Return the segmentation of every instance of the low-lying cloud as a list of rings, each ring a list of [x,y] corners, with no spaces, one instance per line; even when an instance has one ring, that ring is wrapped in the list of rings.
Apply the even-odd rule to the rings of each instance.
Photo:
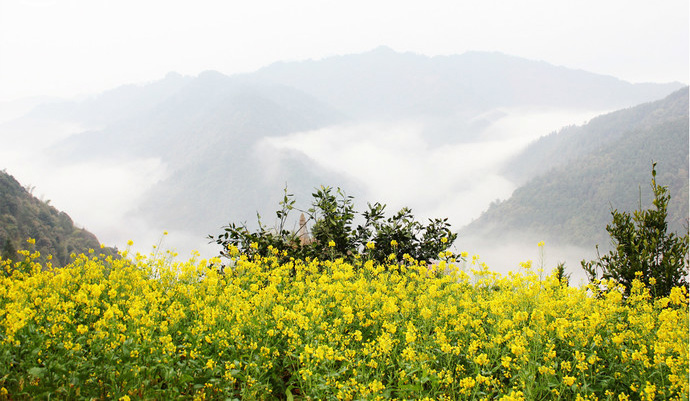
[[[503,163],[523,150],[530,142],[563,126],[582,123],[600,113],[594,112],[551,110],[501,110],[501,117],[482,130],[473,140],[453,143],[451,136],[446,144],[432,146],[423,138],[426,127],[424,120],[402,122],[341,125],[264,140],[264,145],[301,152],[324,168],[346,174],[361,182],[366,191],[366,200],[386,203],[392,211],[408,205],[417,218],[448,217],[455,230],[475,220],[493,201],[508,199],[517,186],[500,173]],[[517,266],[520,261],[533,259],[537,241],[529,246],[516,232],[515,244],[490,244],[485,241],[458,241],[458,247],[471,253],[491,253],[490,246],[496,246],[496,254],[506,257],[488,258],[503,266]],[[569,255],[585,254],[577,249],[562,249]],[[567,256],[568,262],[572,263],[577,257]],[[466,248],[474,246],[479,249]]]
[[[529,143],[561,126],[574,123],[595,114],[588,113],[557,111],[503,111],[504,116],[487,127],[471,142],[453,143],[450,136],[447,144],[432,146],[424,138],[425,122],[421,120],[405,122],[354,124],[336,126],[274,138],[265,139],[265,145],[302,152],[324,168],[346,174],[363,183],[367,191],[368,199],[381,201],[395,208],[410,206],[422,216],[431,217],[440,214],[451,218],[458,227],[466,224],[478,216],[493,200],[509,198],[515,188],[514,184],[499,173],[502,164],[525,148]]]
[[[474,237],[463,237],[458,240],[458,247],[467,251],[472,255],[478,255],[479,261],[485,263],[491,270],[505,275],[511,272],[516,273],[524,269],[520,266],[521,262],[531,262],[533,271],[539,273],[540,268],[543,277],[550,275],[559,263],[564,263],[566,274],[570,275],[570,284],[576,286],[587,282],[586,274],[579,263],[583,260],[593,260],[596,256],[596,248],[589,249],[571,245],[559,245],[552,243],[546,238],[542,238],[536,235],[526,235],[520,232],[513,232],[505,236],[511,240],[498,242],[490,238]],[[545,242],[540,248],[539,242]],[[468,263],[468,268],[473,266]]]
[[[432,144],[425,137],[433,122],[421,120],[340,125],[317,130],[264,139],[260,146],[282,151],[300,152],[323,168],[341,173],[356,182],[365,193],[363,201],[377,201],[387,204],[390,213],[404,206],[411,207],[417,219],[448,217],[455,231],[477,217],[495,200],[508,198],[515,188],[514,184],[499,173],[502,163],[522,150],[528,143],[565,125],[579,124],[599,113],[552,110],[500,110],[500,116],[471,139],[454,142],[451,134],[446,142]],[[4,146],[0,151],[1,166],[25,185],[35,186],[34,195],[50,200],[53,206],[68,213],[78,225],[94,232],[103,243],[124,248],[128,240],[134,240],[136,250],[148,253],[162,238],[165,227],[154,227],[136,216],[137,207],[148,189],[168,175],[167,167],[157,158],[79,162],[62,159],[58,165],[45,156],[48,149],[58,141],[82,131],[83,127],[65,125],[48,131],[42,126],[22,136],[15,135],[7,122],[0,131]],[[205,258],[217,254],[217,247],[208,244],[204,238],[190,232],[172,231],[164,239],[164,247],[174,249],[187,256],[191,250],[199,250]],[[500,251],[497,244],[481,244],[482,255],[487,262],[492,254],[512,255],[514,261],[495,261],[503,266],[517,266],[518,262],[531,256],[511,250],[525,249],[525,245],[500,244],[509,251]],[[474,245],[460,239],[457,247],[474,254],[478,251],[467,247]]]

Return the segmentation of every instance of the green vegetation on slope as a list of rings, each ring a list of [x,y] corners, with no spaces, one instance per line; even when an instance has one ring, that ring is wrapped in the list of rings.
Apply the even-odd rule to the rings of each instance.
[[[625,138],[630,131],[649,129],[663,123],[688,119],[688,88],[686,87],[672,93],[663,99],[620,110],[596,117],[584,126],[569,126],[542,138],[534,142],[504,167],[504,173],[519,182],[524,182],[536,176],[544,174],[555,167],[564,166],[574,160],[600,151],[605,147]]]
[[[11,176],[4,171],[0,171],[0,241],[2,258],[15,260],[17,256],[16,251],[25,248],[25,241],[30,238],[36,241],[35,248],[43,257],[39,260],[45,260],[46,255],[52,255],[51,263],[55,266],[63,266],[69,263],[71,254],[87,253],[89,249],[99,249],[100,245],[98,240],[92,233],[74,226],[72,219],[65,213],[59,211],[47,203],[36,198]],[[103,253],[111,254],[115,251],[111,249],[105,249]]]
[[[668,186],[671,199],[668,209],[669,231],[681,233],[687,230],[688,214],[688,89],[684,88],[661,101],[600,117],[583,127],[576,129],[568,129],[536,143],[533,148],[547,153],[542,156],[529,151],[525,154],[523,166],[529,166],[535,157],[546,168],[550,167],[559,156],[569,161],[556,166],[517,189],[508,200],[492,204],[484,214],[461,231],[460,235],[478,235],[496,238],[508,238],[516,233],[536,235],[553,243],[570,244],[592,247],[597,244],[608,247],[608,236],[604,228],[609,221],[611,209],[632,210],[651,203],[652,195],[647,185],[649,171],[652,161],[657,162],[659,175],[656,180],[662,185]],[[598,140],[594,146],[589,140]]]

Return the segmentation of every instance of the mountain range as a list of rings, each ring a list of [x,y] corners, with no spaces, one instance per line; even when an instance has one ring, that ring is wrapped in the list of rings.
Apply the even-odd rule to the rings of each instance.
[[[346,168],[338,169],[325,166],[314,156],[296,148],[270,146],[270,140],[307,132],[323,139],[330,127],[353,127],[372,122],[415,122],[424,146],[419,149],[421,159],[425,152],[487,141],[489,130],[521,110],[542,110],[606,112],[660,99],[684,86],[680,83],[632,84],[618,79],[498,53],[472,52],[460,55],[430,57],[409,53],[398,53],[383,47],[365,53],[298,62],[278,62],[249,74],[228,76],[210,70],[193,77],[170,73],[162,80],[140,85],[128,85],[84,99],[43,104],[21,118],[0,125],[0,139],[9,149],[25,147],[37,142],[30,133],[41,132],[46,144],[41,156],[52,166],[68,166],[74,163],[110,163],[114,166],[137,160],[158,160],[163,171],[146,185],[126,215],[144,220],[148,226],[157,230],[185,230],[201,240],[228,222],[251,221],[259,211],[270,223],[285,186],[300,199],[308,199],[313,188],[323,184],[341,187],[357,197],[369,195],[372,187],[365,177],[355,176]],[[647,128],[620,117],[625,129],[611,128],[619,123],[610,119],[594,120],[585,127],[571,126],[536,142],[509,162],[499,175],[516,187],[563,163],[570,163],[604,146],[596,132],[636,132]],[[405,182],[405,177],[390,177],[414,192],[416,182]],[[71,132],[59,134],[57,126],[70,126]],[[664,162],[659,160],[659,169],[663,172]],[[439,191],[438,197],[450,196]],[[510,138],[511,131],[501,134]],[[487,213],[494,214],[495,205]]]
[[[386,47],[380,47],[367,53],[333,57],[324,60],[286,63],[278,62],[245,77],[249,80],[263,82],[268,81],[296,88],[321,99],[352,117],[359,118],[398,118],[413,115],[439,115],[444,117],[459,112],[464,113],[513,106],[543,106],[567,108],[621,108],[661,97],[678,88],[678,84],[631,84],[614,78],[493,52],[469,52],[459,55],[428,57],[412,53],[397,53]]]

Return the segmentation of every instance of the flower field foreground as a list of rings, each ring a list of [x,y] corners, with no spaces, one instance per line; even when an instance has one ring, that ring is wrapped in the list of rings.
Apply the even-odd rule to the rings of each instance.
[[[409,259],[383,266],[364,260],[349,264],[343,262],[296,261],[280,265],[275,258],[236,257],[231,265],[222,267],[217,259],[179,263],[163,258],[137,256],[118,259],[79,255],[66,268],[56,269],[37,265],[27,251],[11,276],[3,275],[0,290],[0,399],[46,398],[149,399],[195,398],[200,399],[426,399],[688,399],[688,298],[684,290],[674,289],[669,297],[653,300],[639,281],[626,301],[618,289],[572,288],[552,277],[541,278],[528,267],[504,277],[477,263],[470,276],[445,262],[430,268]],[[9,271],[8,263],[0,261],[2,269]]]

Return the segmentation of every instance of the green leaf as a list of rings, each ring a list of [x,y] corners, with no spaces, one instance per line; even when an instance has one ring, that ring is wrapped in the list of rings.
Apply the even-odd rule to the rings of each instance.
[[[45,372],[45,368],[35,367],[28,369],[28,373],[32,376],[39,378],[43,378]]]

